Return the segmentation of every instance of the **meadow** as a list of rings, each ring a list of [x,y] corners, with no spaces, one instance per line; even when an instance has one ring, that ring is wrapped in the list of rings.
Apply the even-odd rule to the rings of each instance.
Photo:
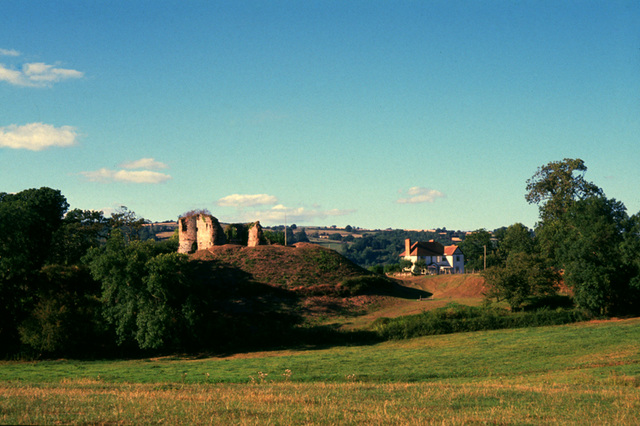
[[[431,424],[488,423],[511,424],[640,424],[640,319],[627,319],[556,326],[440,335],[361,346],[306,348],[202,358],[176,357],[109,361],[85,361],[69,360],[0,362],[0,422],[4,424],[105,423],[234,424]]]

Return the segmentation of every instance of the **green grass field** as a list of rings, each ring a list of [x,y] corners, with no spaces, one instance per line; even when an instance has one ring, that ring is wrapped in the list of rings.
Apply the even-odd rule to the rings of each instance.
[[[363,346],[277,351],[201,359],[169,358],[116,361],[72,361],[0,362],[0,422],[4,424],[100,423],[295,424],[356,424],[494,423],[505,424],[640,424],[640,318],[562,326],[443,335]]]

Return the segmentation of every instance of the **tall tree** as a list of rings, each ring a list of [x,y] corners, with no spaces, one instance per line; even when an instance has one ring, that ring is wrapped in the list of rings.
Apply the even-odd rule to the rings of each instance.
[[[562,259],[565,270],[565,282],[574,289],[576,303],[596,314],[615,314],[625,303],[625,299],[631,296],[632,290],[629,286],[631,280],[630,273],[633,267],[624,261],[630,258],[621,252],[625,238],[630,242],[630,237],[625,228],[629,221],[625,206],[620,202],[599,195],[578,201],[567,211],[563,222],[567,235],[562,244]]]
[[[551,162],[539,168],[533,176],[527,182],[525,199],[531,204],[538,204],[540,209],[540,216],[542,221],[559,219],[575,201],[592,196],[602,195],[602,190],[597,186],[584,178],[587,168],[583,160],[566,158],[562,161]]]
[[[144,225],[149,222],[145,218],[138,217],[136,213],[125,206],[120,206],[111,216],[108,220],[113,230],[118,228],[127,241],[140,240]]]
[[[525,199],[531,204],[539,204],[540,220],[536,227],[536,240],[542,253],[550,258],[555,267],[561,268],[562,256],[561,247],[566,237],[566,227],[563,222],[564,216],[571,206],[577,201],[594,196],[602,196],[602,190],[597,186],[584,178],[587,168],[583,160],[566,158],[562,161],[551,162],[539,168],[535,174],[527,182]]]
[[[103,323],[100,313],[100,284],[92,279],[87,268],[76,266],[48,265],[41,269],[37,277],[39,284],[37,289],[33,292],[34,306],[19,327],[21,341],[37,354],[52,356],[79,356],[91,354],[95,355],[113,340],[105,337]]]
[[[63,217],[69,206],[64,196],[57,190],[45,187],[37,189],[30,189],[14,194],[0,193],[0,347],[8,348],[18,343],[17,326],[30,310],[33,303],[33,292],[38,283],[36,277],[39,270],[46,262],[51,250],[53,236],[62,223]]]

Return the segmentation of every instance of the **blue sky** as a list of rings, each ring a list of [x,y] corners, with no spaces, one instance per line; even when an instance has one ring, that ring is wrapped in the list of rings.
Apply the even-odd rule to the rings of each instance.
[[[524,200],[526,182],[542,164],[567,158],[583,158],[589,170],[585,176],[626,205],[630,214],[640,212],[640,4],[636,1],[215,1],[31,1],[0,2],[0,192],[14,192],[43,185],[61,190],[73,208],[104,210],[107,214],[122,205],[153,221],[172,219],[189,210],[207,208],[223,222],[259,220],[266,225],[286,223],[412,229],[441,228],[467,230],[496,228],[520,222],[532,228],[537,220],[537,208]]]

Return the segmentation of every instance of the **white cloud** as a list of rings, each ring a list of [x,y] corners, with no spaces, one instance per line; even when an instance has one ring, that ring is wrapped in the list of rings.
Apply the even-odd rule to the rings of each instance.
[[[262,205],[271,205],[277,203],[277,198],[274,196],[266,194],[233,194],[222,198],[218,200],[217,204],[220,206],[231,207],[248,207]]]
[[[112,170],[105,168],[103,168],[96,171],[90,171],[80,172],[80,174],[86,177],[89,181],[98,182],[125,182],[132,183],[155,184],[162,183],[172,178],[170,175],[147,170],[134,171],[126,170]]]
[[[13,49],[1,49],[0,47],[0,56],[20,56],[20,52],[17,51]]]
[[[259,220],[266,223],[284,223],[286,218],[286,223],[302,223],[317,220],[322,220],[331,217],[344,216],[355,212],[355,210],[349,210],[331,209],[327,210],[317,209],[307,209],[303,207],[293,208],[288,208],[283,205],[279,204],[268,210],[262,210],[244,213],[242,215],[244,220]]]
[[[421,187],[415,186],[410,188],[407,192],[408,197],[398,199],[396,202],[400,204],[433,203],[437,198],[444,198],[445,196],[443,193],[437,190]]]
[[[123,163],[119,166],[125,169],[156,169],[154,170],[162,169],[166,169],[168,166],[164,163],[157,161],[153,158],[143,158],[138,160],[130,162]]]
[[[0,64],[0,81],[5,81],[13,85],[28,87],[47,87],[62,80],[82,78],[85,73],[71,69],[60,68],[43,63],[27,63],[23,65],[21,70],[10,69],[4,66],[4,64]]]
[[[16,149],[26,149],[34,151],[38,151],[55,146],[62,147],[75,145],[78,137],[75,127],[69,126],[64,126],[57,128],[51,125],[42,123],[32,123],[21,126],[11,125],[4,127],[0,127],[0,147],[6,147]]]

